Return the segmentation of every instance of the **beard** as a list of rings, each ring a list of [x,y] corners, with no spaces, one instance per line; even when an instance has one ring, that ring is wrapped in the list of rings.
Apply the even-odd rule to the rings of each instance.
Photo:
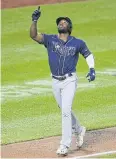
[[[68,29],[66,28],[58,28],[58,32],[61,33],[68,33]]]

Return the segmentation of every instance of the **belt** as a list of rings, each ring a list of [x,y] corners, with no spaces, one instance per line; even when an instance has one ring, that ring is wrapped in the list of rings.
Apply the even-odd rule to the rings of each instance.
[[[70,77],[74,75],[71,73],[69,73],[63,76],[56,76],[52,75],[53,78],[58,80],[61,81],[65,80],[67,77]]]

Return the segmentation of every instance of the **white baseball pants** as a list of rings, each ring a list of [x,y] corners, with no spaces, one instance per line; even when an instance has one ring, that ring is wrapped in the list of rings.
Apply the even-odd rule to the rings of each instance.
[[[73,76],[69,77],[68,76],[65,80],[61,81],[54,79],[52,79],[52,83],[53,93],[58,104],[61,109],[62,115],[62,136],[61,143],[59,143],[68,147],[70,147],[72,139],[72,129],[75,133],[79,134],[81,131],[81,127],[79,122],[72,111],[72,105],[73,101],[77,86],[77,77],[76,73],[73,73]]]

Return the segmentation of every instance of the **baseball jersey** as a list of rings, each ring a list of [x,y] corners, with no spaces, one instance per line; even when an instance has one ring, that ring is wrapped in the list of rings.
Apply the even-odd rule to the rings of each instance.
[[[79,57],[79,53],[83,55],[85,59],[87,57],[91,54],[91,53],[88,48],[86,44],[83,40],[76,38],[72,36],[68,36],[68,38],[66,42],[58,38],[58,35],[51,35],[43,34],[43,41],[39,44],[43,44],[46,48],[48,53],[48,56],[49,64],[52,75],[57,76],[62,76],[68,73],[71,73],[76,71],[76,67]]]

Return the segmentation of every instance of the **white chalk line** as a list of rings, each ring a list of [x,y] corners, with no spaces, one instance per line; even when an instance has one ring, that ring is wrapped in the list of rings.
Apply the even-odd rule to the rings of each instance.
[[[105,155],[114,154],[116,153],[116,151],[106,151],[108,152],[104,152],[92,154],[81,156],[74,157],[74,159],[83,158],[92,157]]]
[[[1,90],[2,94],[2,101],[3,101],[7,98],[13,99],[16,98],[28,97],[34,95],[38,95],[42,94],[42,95],[47,93],[50,92],[52,93],[52,82],[48,80],[38,80],[34,81],[26,82],[22,85],[8,85],[2,86]],[[81,83],[81,85],[80,83],[78,87],[80,91],[81,90],[84,88],[95,88],[96,86],[96,84],[86,83]]]
[[[51,84],[52,86],[50,79],[45,79],[41,80],[29,81],[28,82],[26,81],[22,84],[24,85],[5,85],[1,87],[1,89],[2,95],[1,93],[2,102],[6,99],[13,99],[17,98],[28,97],[34,95],[42,94],[42,95],[47,93],[49,92],[53,93],[52,92]],[[98,87],[104,87],[110,85],[114,85],[116,84],[113,80],[112,83],[110,78],[110,82],[109,84],[109,79],[107,78],[103,78],[102,81],[104,81],[99,83],[99,80],[100,82],[102,77],[100,76],[101,77],[97,77],[97,84],[96,82],[92,83],[79,83],[78,87],[78,91],[82,91],[86,89],[90,89]],[[95,73],[102,75],[116,75],[116,69],[107,69],[104,71],[98,71]],[[78,77],[81,79],[85,77]],[[105,81],[107,82],[104,82]]]

